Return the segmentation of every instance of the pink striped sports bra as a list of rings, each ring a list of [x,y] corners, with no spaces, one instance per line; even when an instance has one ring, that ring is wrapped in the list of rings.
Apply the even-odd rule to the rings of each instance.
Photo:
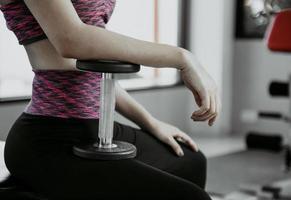
[[[30,102],[23,112],[35,115],[51,116],[65,118],[86,118],[99,119],[99,105],[101,74],[99,73],[81,71],[55,70],[33,70],[35,75],[33,80],[32,97]],[[0,7],[0,9],[3,13],[7,23],[7,27],[14,32],[20,44],[25,45],[47,38],[45,34],[25,4],[22,0],[16,0],[16,1]],[[108,22],[115,7],[115,0],[71,0],[80,18],[84,23],[105,28],[105,24]]]
[[[5,18],[8,29],[14,32],[20,44],[25,45],[32,43],[39,40],[46,39],[47,37],[36,20],[31,13],[27,7],[23,0],[15,0],[14,2],[4,5],[0,5],[0,9],[3,13]],[[79,16],[82,21],[87,24],[101,27],[105,28],[105,24],[109,21],[115,6],[116,0],[71,0],[75,9]]]

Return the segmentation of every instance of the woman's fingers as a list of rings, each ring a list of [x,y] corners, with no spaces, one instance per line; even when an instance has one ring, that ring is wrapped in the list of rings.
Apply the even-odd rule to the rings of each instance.
[[[203,114],[207,113],[210,107],[210,98],[209,94],[205,91],[200,92],[198,93],[200,97],[201,101],[201,105],[199,109],[200,110],[198,110],[193,113],[193,115],[198,116],[205,115]]]
[[[213,126],[214,123],[217,117],[217,115],[214,116],[214,117],[209,120],[209,126]]]
[[[166,143],[172,147],[172,148],[178,156],[183,156],[184,154],[184,153],[182,149],[175,139],[171,136],[167,139]]]
[[[176,136],[175,136],[177,140],[188,145],[193,151],[199,151],[198,145],[192,140],[192,138],[185,133],[184,132],[180,132],[180,134],[179,134]]]
[[[219,98],[218,99],[217,94],[215,98],[216,100],[216,107],[214,116],[209,120],[209,124],[211,127],[214,123],[218,115],[218,113],[220,109],[220,105]]]
[[[216,105],[215,98],[216,97],[212,96],[210,98],[210,102],[211,102],[209,111],[203,116],[200,118],[204,121],[211,119],[215,114]]]
[[[215,96],[217,95],[213,96],[215,95],[211,96],[211,102],[210,115],[208,117],[209,121],[208,122],[209,127],[210,126],[214,125],[210,123],[210,120],[213,119],[213,118],[216,114],[216,112],[217,104]]]
[[[218,113],[220,109],[220,103],[217,92],[217,89],[213,88],[211,90],[207,92],[207,90],[201,93],[197,93],[200,95],[202,103],[202,105],[199,110],[194,112],[191,117],[194,121],[208,121],[208,125],[211,126],[213,125],[217,117]]]
[[[196,103],[200,108],[202,104],[201,99],[199,95],[195,90],[193,93],[193,95]]]
[[[193,120],[196,121],[206,121],[212,118],[213,118],[216,113],[217,104],[216,99],[214,96],[211,96],[210,99],[210,106],[207,112],[206,111],[203,115],[199,115],[199,116],[193,114],[192,117]]]

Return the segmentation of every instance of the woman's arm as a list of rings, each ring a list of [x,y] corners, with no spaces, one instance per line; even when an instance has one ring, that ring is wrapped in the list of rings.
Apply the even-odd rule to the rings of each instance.
[[[149,131],[151,131],[155,125],[155,120],[153,116],[140,104],[133,98],[127,93],[127,91],[122,88],[118,82],[116,82],[116,111],[128,119],[132,121],[143,129]]]
[[[186,143],[189,147],[195,151],[198,151],[198,148],[194,141],[185,133],[176,127],[161,121],[155,118],[140,104],[136,101],[116,82],[116,111],[122,115],[135,123],[139,126],[144,130],[158,138],[158,139],[172,147],[172,148],[178,156],[183,156],[183,151],[179,144],[174,138],[175,138],[181,142]]]
[[[180,48],[168,45],[160,44],[139,40],[116,33],[99,27],[88,25],[82,22],[76,12],[70,0],[25,0],[25,2],[32,13],[52,43],[63,57],[79,59],[105,59],[125,61],[153,67],[168,67],[179,68],[183,66],[182,62],[182,49]]]

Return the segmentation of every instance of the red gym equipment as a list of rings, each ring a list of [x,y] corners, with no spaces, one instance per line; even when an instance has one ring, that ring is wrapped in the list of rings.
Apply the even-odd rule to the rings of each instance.
[[[287,53],[291,52],[291,9],[284,9],[275,15],[271,22],[266,34],[267,44],[268,48],[272,51],[277,52],[283,52]],[[291,92],[290,90],[291,80],[291,74],[289,77],[289,82],[272,82],[269,87],[270,95],[274,97],[289,97],[289,109],[290,111],[289,116],[284,116],[280,113],[276,113],[281,116],[280,119],[286,121],[290,126],[290,131],[291,129],[291,100],[290,96]],[[286,149],[286,154],[285,159],[286,169],[290,171],[291,165],[291,132],[289,131],[287,140],[288,142]]]
[[[267,44],[269,49],[273,51],[287,52],[291,52],[291,9],[286,9],[282,11],[276,14],[276,15],[272,21],[267,32]]]

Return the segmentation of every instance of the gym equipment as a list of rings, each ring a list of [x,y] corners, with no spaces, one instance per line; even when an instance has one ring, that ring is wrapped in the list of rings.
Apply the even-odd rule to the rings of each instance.
[[[254,132],[249,133],[246,138],[247,146],[251,148],[259,148],[277,150],[284,148],[285,152],[285,172],[289,172],[291,168],[291,99],[289,99],[290,104],[289,109],[289,114],[282,113],[278,112],[254,111],[243,111],[241,115],[241,119],[246,122],[254,122],[260,118],[266,119],[281,120],[289,124],[290,126],[289,130],[286,134],[286,146],[282,145],[282,138],[278,135],[265,135],[260,133]],[[277,13],[273,13],[275,15],[268,29],[266,37],[268,47],[271,51],[282,52],[286,53],[291,52],[291,9],[285,9]],[[291,180],[280,180],[277,184],[261,186],[258,188],[251,186],[249,191],[252,191],[255,195],[254,197],[258,198],[263,197],[263,199],[279,199],[281,200],[286,199],[291,199],[290,195],[284,197],[282,191],[290,191],[291,185]],[[288,98],[291,93],[291,74],[289,77],[289,81],[287,82],[273,81],[269,86],[269,92],[272,97],[281,97]],[[266,195],[270,195],[267,198]]]
[[[247,134],[246,141],[247,147],[250,148],[265,149],[275,151],[279,151],[284,150],[285,152],[285,158],[284,156],[285,164],[285,172],[289,172],[291,168],[291,134],[290,132],[286,133],[285,139],[286,139],[285,146],[283,139],[279,134],[275,135],[266,134],[254,132],[250,132],[252,133]],[[243,111],[241,117],[244,122],[252,123],[256,122],[259,118],[281,120],[291,125],[291,120],[290,116],[285,115],[281,113],[271,112],[263,112],[247,111]]]
[[[273,135],[275,134],[268,134],[268,135],[261,133],[253,132],[251,132],[247,134],[246,140],[246,144],[248,148],[255,149],[253,148],[259,149],[263,149],[275,151],[279,151],[284,150],[285,152],[285,158],[284,156],[285,164],[285,171],[288,172],[291,168],[291,133],[286,133],[285,140],[285,146],[284,143],[283,138],[279,134]],[[281,120],[291,125],[291,117],[281,113],[277,112],[256,111],[250,110],[244,110],[241,115],[241,119],[243,122],[250,123],[254,123],[261,118],[262,119]]]
[[[262,133],[254,132],[249,132],[246,137],[246,144],[248,149],[262,149],[276,152],[280,152],[283,148],[283,140],[282,136],[278,134],[266,135]]]
[[[291,31],[291,9],[285,9],[278,13],[277,13],[269,27],[269,30],[267,36],[267,44],[269,49],[273,51],[280,52],[284,52],[286,53],[291,52],[291,37],[290,39]],[[288,97],[291,92],[289,83],[291,83],[291,76],[290,74],[288,84],[276,83],[270,84],[270,91],[271,95],[276,96],[283,96]],[[287,135],[287,144],[285,150],[286,151],[285,158],[285,164],[286,170],[290,171],[291,161],[291,130]],[[282,119],[290,125],[290,131],[291,129],[291,100],[289,100],[290,104],[289,108],[290,112],[289,116],[282,115]]]
[[[289,83],[284,82],[280,82],[274,81],[276,82],[271,82],[271,84],[269,86],[269,93],[271,96],[278,97],[289,97],[290,91],[289,87]]]
[[[267,40],[268,48],[273,51],[287,52],[291,52],[291,36],[290,38],[291,30],[291,9],[287,9],[278,13],[275,17],[270,26],[269,32],[268,32],[267,36]]]
[[[244,193],[241,194],[250,195],[250,199],[254,199],[254,197],[257,197],[259,199],[268,199],[272,200],[279,199],[277,200],[284,198],[284,200],[285,200],[285,197],[281,197],[283,196],[281,195],[282,189],[281,188],[277,186],[269,185],[262,186],[254,184],[244,184],[240,185],[240,191]],[[286,198],[286,200],[289,200],[289,198]]]
[[[247,110],[243,110],[241,114],[241,118],[243,122],[252,123],[256,122],[260,118],[267,119],[271,119],[282,120],[286,122],[291,122],[291,121],[290,117],[278,112],[271,112],[261,111]]]
[[[73,151],[75,155],[85,158],[89,159],[106,160],[116,160],[134,158],[136,155],[136,147],[130,143],[118,141],[112,141],[113,137],[114,112],[115,108],[115,81],[113,77],[113,73],[134,73],[140,71],[140,66],[136,64],[126,62],[122,62],[105,60],[78,60],[76,65],[78,69],[83,71],[98,72],[102,73],[101,89],[100,104],[100,114],[98,135],[98,139],[94,141],[88,141],[85,143],[74,146]]]
[[[276,13],[274,18],[271,23],[269,27],[266,35],[266,39],[268,48],[272,51],[281,52],[291,52],[291,9],[285,9],[280,12]],[[286,170],[290,170],[291,165],[291,104],[291,99],[289,108],[290,114],[288,115],[282,113],[276,112],[254,111],[243,111],[241,117],[243,121],[248,122],[254,122],[260,118],[281,120],[289,124],[290,124],[290,131],[286,135],[286,141],[285,152],[286,150],[285,159],[285,166]],[[288,97],[291,93],[291,86],[290,88],[291,80],[291,74],[288,82],[284,82],[276,81],[272,82],[269,87],[269,92],[272,97]],[[257,140],[259,136],[262,140],[262,135],[255,135]],[[254,134],[251,138],[254,139]]]

